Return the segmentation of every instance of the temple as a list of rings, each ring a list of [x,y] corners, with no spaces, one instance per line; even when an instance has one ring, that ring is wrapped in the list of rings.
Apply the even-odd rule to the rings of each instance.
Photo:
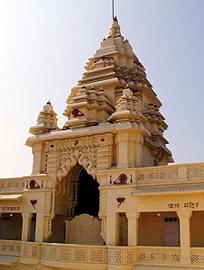
[[[26,145],[32,149],[33,157],[33,165],[31,175],[18,178],[0,179],[0,269],[25,270],[83,270],[118,270],[173,269],[204,269],[204,187],[204,163],[186,164],[173,164],[173,159],[164,133],[168,126],[160,110],[162,105],[146,75],[145,69],[135,54],[128,40],[122,36],[118,20],[115,16],[108,34],[94,55],[87,62],[83,76],[76,86],[71,90],[64,113],[66,120],[63,127],[59,127],[56,113],[50,101],[46,103],[39,115],[37,121],[30,129],[31,136],[27,140]]]

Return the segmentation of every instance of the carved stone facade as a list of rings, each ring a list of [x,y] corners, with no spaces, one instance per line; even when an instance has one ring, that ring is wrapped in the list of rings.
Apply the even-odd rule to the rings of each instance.
[[[171,266],[175,269],[204,269],[204,232],[196,228],[204,228],[204,163],[167,166],[173,159],[171,153],[167,147],[168,143],[164,136],[167,125],[160,111],[161,103],[148,80],[143,66],[135,55],[129,42],[122,36],[117,18],[114,18],[109,34],[102,42],[100,48],[88,61],[82,78],[72,90],[68,98],[64,115],[68,118],[61,129],[57,124],[57,116],[50,102],[45,105],[40,113],[36,124],[29,129],[31,134],[26,143],[33,151],[33,166],[31,175],[26,177],[0,180],[0,269],[25,270],[83,269],[114,270],[131,270],[153,265],[158,269]]]
[[[57,178],[59,182],[61,179],[69,173],[70,169],[78,163],[85,168],[87,172],[95,178],[97,177],[97,172],[98,170],[110,168],[112,166],[115,159],[114,155],[115,151],[114,139],[114,135],[109,133],[105,133],[105,134],[81,137],[77,137],[73,139],[63,140],[57,140],[49,142],[46,142],[45,154],[47,158],[45,167],[47,168],[45,172],[50,175],[54,174]]]

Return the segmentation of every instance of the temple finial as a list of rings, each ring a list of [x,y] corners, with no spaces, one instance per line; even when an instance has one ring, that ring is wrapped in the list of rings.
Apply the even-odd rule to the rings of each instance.
[[[118,22],[117,17],[114,17],[111,28],[110,29],[108,36],[108,38],[114,38],[121,37],[121,35],[120,26]]]

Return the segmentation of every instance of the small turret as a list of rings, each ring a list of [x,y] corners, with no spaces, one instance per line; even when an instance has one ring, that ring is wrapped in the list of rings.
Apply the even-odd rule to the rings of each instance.
[[[31,127],[29,131],[31,133],[35,135],[45,133],[51,131],[49,130],[54,130],[58,129],[57,122],[57,114],[54,112],[53,107],[50,101],[48,101],[46,105],[43,107],[43,111],[40,112],[38,117],[37,124],[37,125]]]

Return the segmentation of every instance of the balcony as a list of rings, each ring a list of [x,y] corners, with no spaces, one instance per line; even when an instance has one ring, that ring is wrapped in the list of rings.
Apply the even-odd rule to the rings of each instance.
[[[39,189],[42,188],[50,188],[52,187],[52,183],[49,179],[48,181],[48,176],[44,174],[41,175],[33,176],[29,176],[14,178],[0,178],[0,192],[3,193],[7,192],[5,193],[12,192],[10,193],[18,192],[16,193],[21,192],[25,189],[29,189],[29,184],[31,180],[35,180],[36,184],[37,184]]]
[[[108,264],[116,267],[132,267],[136,265],[181,266],[199,268],[203,269],[204,265],[204,248],[190,248],[190,264],[186,264],[182,263],[181,247],[149,247],[145,246],[129,247],[118,247],[114,246],[110,247],[105,246],[71,245],[65,244],[45,243],[25,242],[9,240],[0,240],[0,265],[5,264],[3,258],[6,258],[8,265],[10,260],[12,262],[18,262],[32,265],[39,264],[46,266],[59,267],[61,268],[66,267],[66,269],[78,269],[79,266],[82,269],[105,269]]]
[[[177,164],[165,166],[146,167],[136,168],[122,168],[124,169],[114,168],[108,169],[104,172],[100,172],[101,176],[106,175],[106,185],[110,185],[118,179],[119,175],[124,174],[127,176],[127,180],[126,184],[130,184],[134,185],[139,188],[154,186],[163,186],[171,184],[172,185],[176,185],[181,186],[179,185],[198,184],[204,182],[204,163],[191,163],[187,164]]]
[[[158,185],[173,184],[185,184],[199,182],[203,182],[204,180],[204,163],[196,163],[192,164],[181,164],[175,165],[163,166],[144,168],[140,168],[136,169],[135,182],[138,186],[144,186],[152,184],[154,185],[160,184]]]

